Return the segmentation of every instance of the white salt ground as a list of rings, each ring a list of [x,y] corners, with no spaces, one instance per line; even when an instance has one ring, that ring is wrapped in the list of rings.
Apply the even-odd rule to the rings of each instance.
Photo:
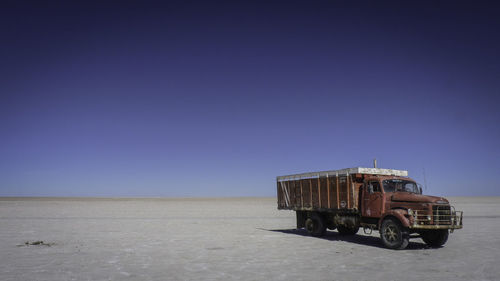
[[[465,211],[464,228],[453,233],[444,248],[428,249],[419,238],[411,241],[407,250],[396,251],[383,248],[376,232],[366,236],[361,229],[358,235],[346,238],[338,235],[336,231],[329,231],[324,239],[305,236],[303,231],[294,230],[295,218],[292,211],[277,211],[275,198],[199,199],[25,199],[0,198],[0,280],[213,280],[500,280],[500,197],[462,197],[450,199],[457,209]],[[44,241],[39,245],[25,245],[26,241]]]

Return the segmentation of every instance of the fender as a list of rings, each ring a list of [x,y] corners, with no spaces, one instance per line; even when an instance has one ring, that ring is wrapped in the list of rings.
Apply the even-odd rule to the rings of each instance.
[[[379,226],[378,224],[379,229],[380,229],[382,222],[387,216],[392,216],[397,218],[404,227],[410,227],[410,223],[409,219],[404,216],[408,214],[407,210],[401,209],[392,209],[390,210],[389,210],[385,213],[383,215],[379,221]]]

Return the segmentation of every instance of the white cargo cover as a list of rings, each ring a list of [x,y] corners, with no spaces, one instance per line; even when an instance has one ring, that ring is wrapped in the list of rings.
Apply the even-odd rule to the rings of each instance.
[[[346,175],[359,173],[360,174],[386,175],[408,177],[408,171],[404,170],[385,169],[377,168],[370,168],[356,167],[354,168],[349,168],[338,170],[327,171],[313,172],[297,174],[281,176],[277,176],[277,181],[283,181],[300,179],[309,178],[316,178],[330,176]]]

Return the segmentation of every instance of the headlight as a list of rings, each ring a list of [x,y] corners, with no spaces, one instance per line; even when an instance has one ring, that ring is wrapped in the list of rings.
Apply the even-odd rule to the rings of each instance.
[[[431,221],[431,216],[429,214],[427,217],[428,222],[429,221]]]
[[[414,213],[413,213],[412,209],[408,209],[408,215],[413,216]]]

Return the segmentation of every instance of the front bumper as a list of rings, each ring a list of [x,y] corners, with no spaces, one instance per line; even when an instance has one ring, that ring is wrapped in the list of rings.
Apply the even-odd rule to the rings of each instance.
[[[447,213],[443,214],[431,215],[425,214],[419,214],[419,211],[413,211],[409,214],[410,218],[410,229],[451,229],[451,230],[463,228],[463,221],[462,223],[463,215],[463,211],[456,211],[452,209]]]

